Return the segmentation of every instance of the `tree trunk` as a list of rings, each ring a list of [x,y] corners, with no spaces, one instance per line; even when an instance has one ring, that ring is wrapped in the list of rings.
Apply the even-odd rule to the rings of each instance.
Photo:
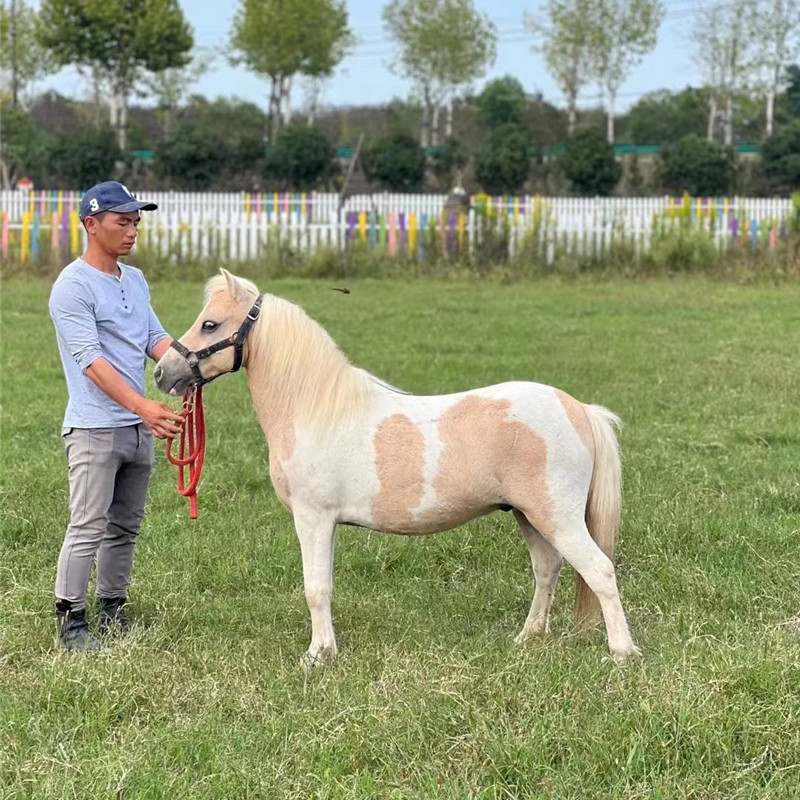
[[[112,88],[109,100],[109,120],[110,126],[115,135],[119,149],[124,153],[127,147],[127,91],[123,83],[115,83]]]
[[[568,131],[567,129],[568,136],[572,136],[575,131],[577,119],[576,102],[576,97],[575,93],[571,92],[568,97]]]
[[[292,78],[291,76],[285,76],[281,82],[280,105],[281,128],[287,126],[291,121],[290,98]]]
[[[732,146],[733,142],[733,90],[729,89],[727,94],[726,107],[725,121],[724,142],[725,146]]]
[[[425,87],[423,94],[423,104],[420,137],[420,146],[424,148],[429,146],[430,136],[430,122],[431,102],[429,90]]]
[[[711,91],[709,95],[709,99],[708,103],[709,111],[707,129],[707,141],[714,141],[714,131],[717,112],[717,98],[715,92]]]
[[[766,114],[765,137],[767,138],[771,137],[773,133],[774,119],[775,91],[771,88],[767,91],[766,100]]]
[[[607,140],[609,144],[613,145],[615,140],[615,105],[616,89],[608,89],[607,118]]]
[[[17,11],[16,0],[11,0],[10,13],[10,49],[12,96],[12,105],[16,107],[18,104],[18,71],[17,48],[17,27],[16,23],[17,15]]]
[[[273,76],[271,82],[268,111],[267,120],[267,139],[271,145],[274,141],[275,135],[277,132],[279,105],[279,99],[281,76]]]
[[[432,117],[431,145],[435,147],[439,145],[439,126],[440,104],[436,103],[433,108]]]
[[[446,110],[446,116],[445,137],[447,142],[451,141],[453,137],[453,100],[452,97],[448,99]]]

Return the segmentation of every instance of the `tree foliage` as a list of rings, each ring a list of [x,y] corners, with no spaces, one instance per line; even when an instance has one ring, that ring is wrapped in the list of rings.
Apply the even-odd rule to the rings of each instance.
[[[269,103],[270,137],[275,134],[283,122],[288,121],[288,107],[292,80],[297,74],[317,79],[329,76],[344,56],[352,41],[352,34],[348,26],[348,15],[345,0],[240,0],[234,19],[230,42],[232,51],[232,63],[245,65],[249,70],[270,80],[271,84]]]
[[[495,27],[488,17],[475,11],[473,0],[391,0],[383,9],[384,24],[398,46],[398,58],[392,68],[411,81],[422,98],[424,113],[420,144],[427,146],[430,140],[429,129],[432,113],[460,88],[467,86],[482,75],[494,61],[496,50]]]
[[[667,145],[689,134],[703,135],[706,128],[707,102],[707,91],[702,89],[687,88],[679,92],[664,90],[652,92],[639,99],[629,112],[627,122],[627,138],[633,143],[638,144]]]
[[[660,151],[660,177],[664,187],[678,194],[686,192],[694,196],[718,196],[730,193],[733,189],[736,174],[733,150],[693,134],[685,137]]]
[[[479,121],[488,128],[495,129],[507,124],[523,125],[525,121],[526,105],[525,93],[520,81],[509,75],[488,82],[474,101],[477,116]]]
[[[14,106],[9,102],[3,102],[0,112],[2,119],[2,137],[0,137],[0,187],[5,189],[12,188],[18,179],[23,176],[31,178],[36,185],[41,185],[45,176],[48,136],[36,126],[30,114],[19,106]]]
[[[794,120],[789,124],[778,129],[775,134],[764,142],[761,152],[761,162],[764,175],[769,181],[774,190],[784,194],[800,189],[800,120]]]
[[[278,181],[283,188],[305,191],[316,188],[321,181],[332,175],[335,165],[335,152],[331,144],[319,129],[300,123],[293,123],[280,131],[277,135],[273,146],[268,155],[266,167],[268,176]]]
[[[100,3],[89,0],[43,0],[39,18],[38,39],[50,52],[59,65],[72,65],[87,68],[98,78],[109,81],[111,120],[121,150],[126,147],[127,108],[130,95],[143,72],[157,73],[169,68],[187,65],[193,44],[193,34],[184,17],[178,0],[104,0]]]
[[[47,159],[49,177],[48,182],[49,188],[60,189],[86,189],[94,184],[108,179],[123,156],[113,131],[108,127],[97,128],[88,124],[78,131],[59,134],[53,138],[48,148]]]
[[[38,14],[22,0],[17,0],[14,8],[15,16],[15,44],[12,40],[12,3],[8,0],[3,0],[0,4],[0,89],[2,93],[12,95],[16,92],[18,100],[27,100],[28,91],[33,83],[56,71],[56,64],[49,51],[42,47],[36,36]],[[16,64],[16,86],[12,86],[14,79],[12,63]]]
[[[622,174],[622,168],[615,158],[613,148],[608,142],[599,128],[593,127],[580,130],[567,140],[564,154],[561,159],[561,165],[564,173],[570,182],[574,191],[583,196],[606,196],[612,193]]]
[[[530,158],[528,152],[529,139],[526,131],[518,125],[508,124],[493,131],[488,140],[479,148],[475,162],[476,179],[483,190],[490,194],[505,194],[519,191],[527,179],[530,171]]]
[[[423,185],[425,161],[424,153],[413,136],[404,132],[395,132],[366,143],[362,153],[362,165],[368,178],[389,191],[408,192],[420,191]]]

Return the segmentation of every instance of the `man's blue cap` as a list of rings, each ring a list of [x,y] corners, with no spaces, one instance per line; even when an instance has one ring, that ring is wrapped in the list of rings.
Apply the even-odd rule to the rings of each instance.
[[[137,200],[127,187],[117,181],[108,181],[97,184],[87,191],[81,201],[79,215],[81,220],[108,211],[119,213],[126,213],[141,210],[157,210],[157,205],[151,202],[145,202]]]

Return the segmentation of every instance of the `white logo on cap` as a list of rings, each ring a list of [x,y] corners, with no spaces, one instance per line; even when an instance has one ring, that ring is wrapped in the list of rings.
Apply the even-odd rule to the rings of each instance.
[[[99,204],[97,199],[93,197],[90,201],[90,209],[93,213],[99,211]]]
[[[120,186],[125,192],[129,197],[133,198],[133,196],[129,189],[124,185],[120,183]]]

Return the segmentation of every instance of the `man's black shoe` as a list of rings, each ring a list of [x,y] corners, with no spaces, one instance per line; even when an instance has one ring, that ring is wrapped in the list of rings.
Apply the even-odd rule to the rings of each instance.
[[[112,598],[98,597],[99,623],[99,633],[104,636],[120,633],[126,633],[130,627],[130,621],[126,615],[124,610],[124,606],[126,602],[126,597],[110,597]]]
[[[79,609],[73,609],[71,603],[65,600],[57,600],[56,605],[56,613],[59,639],[63,647],[69,651],[95,651],[102,648],[101,642],[90,633],[86,617],[85,608]]]

